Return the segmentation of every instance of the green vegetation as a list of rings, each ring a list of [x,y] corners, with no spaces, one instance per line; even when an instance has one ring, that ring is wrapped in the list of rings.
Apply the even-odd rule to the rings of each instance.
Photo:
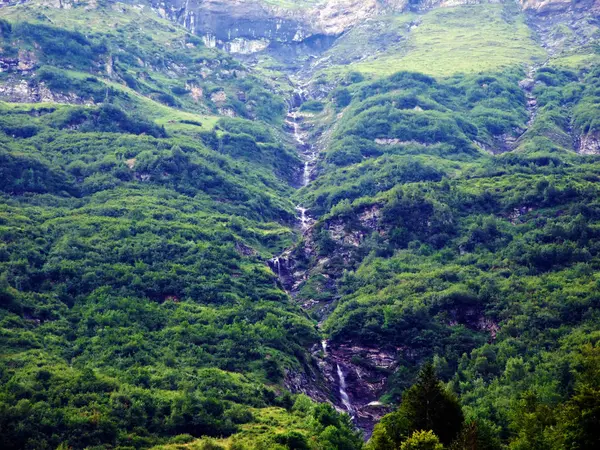
[[[443,448],[458,450],[473,448],[491,450],[503,448],[490,421],[478,419],[463,420],[463,413],[457,399],[437,378],[432,364],[428,363],[422,368],[415,385],[405,391],[401,405],[397,411],[387,415],[377,424],[367,447],[372,450],[407,449],[439,450]],[[598,388],[598,348],[587,346],[583,350],[580,362],[583,366],[568,400],[552,408],[540,401],[538,395],[531,391],[525,392],[514,405],[511,418],[515,437],[507,448],[518,449],[544,448],[549,449],[580,448],[594,448],[599,443],[599,434],[592,424],[597,418],[600,395]],[[519,370],[516,365],[510,368]]]
[[[198,132],[197,127],[189,126],[190,119],[205,126],[203,116],[226,113],[249,119],[258,119],[277,123],[281,122],[286,103],[272,92],[262,80],[247,73],[239,62],[217,50],[206,48],[200,39],[164,20],[159,19],[147,8],[140,9],[123,5],[124,15],[99,9],[91,9],[82,14],[79,8],[61,10],[49,7],[41,18],[37,6],[33,3],[7,9],[3,14],[0,25],[3,31],[2,40],[7,57],[27,55],[36,72],[31,76],[24,75],[30,86],[42,82],[54,92],[74,96],[69,99],[69,104],[76,100],[81,103],[110,101],[137,110],[142,114],[153,119],[162,118],[163,125],[188,122],[188,126],[178,127],[176,131]],[[18,73],[2,72],[0,78],[11,84],[19,81]]]
[[[585,414],[594,414],[600,400],[589,373],[598,344],[597,286],[599,216],[597,212],[599,156],[575,154],[572,136],[596,136],[598,70],[578,72],[549,67],[537,71],[534,92],[539,110],[532,126],[526,131],[525,97],[516,84],[525,74],[513,71],[436,80],[420,74],[402,73],[378,81],[352,86],[352,101],[337,124],[320,167],[321,177],[300,193],[304,203],[319,219],[312,231],[313,257],[302,260],[303,267],[311,267],[310,278],[299,287],[299,300],[339,298],[323,326],[332,346],[348,342],[368,348],[396,349],[400,368],[388,379],[382,402],[401,402],[399,412],[383,420],[380,428],[396,437],[395,444],[379,444],[374,433],[373,448],[400,448],[418,430],[433,430],[442,444],[448,446],[452,440],[431,425],[410,427],[402,412],[412,404],[407,398],[419,364],[431,359],[450,392],[460,397],[466,417],[497,441],[515,448],[592,448],[581,442],[596,442],[597,432],[587,428]],[[429,442],[424,448],[437,447],[432,437],[418,435],[414,439]],[[550,410],[549,422],[541,418]]]
[[[286,370],[300,370],[308,357],[307,348],[319,339],[313,323],[286,298],[264,261],[293,243],[294,206],[289,185],[299,169],[299,158],[280,141],[276,128],[265,125],[282,123],[284,102],[254,78],[231,75],[242,67],[229,57],[203,47],[198,39],[170,26],[152,37],[136,35],[137,24],[119,22],[120,29],[97,27],[89,34],[57,28],[75,16],[66,10],[53,25],[2,21],[3,43],[9,57],[28,55],[32,71],[9,70],[1,75],[4,85],[24,84],[32,92],[47,92],[64,103],[0,103],[0,316],[2,341],[0,369],[0,447],[5,448],[142,448],[208,436],[221,437],[237,434],[243,425],[260,429],[260,417],[280,407],[280,421],[302,421],[300,439],[318,443],[336,439],[362,443],[345,418],[324,406],[304,405],[301,412],[292,412],[294,399],[280,389]],[[224,108],[233,109],[239,117],[258,118],[261,122],[213,116]],[[222,72],[213,79],[197,75],[209,65]],[[266,443],[284,439],[275,432],[261,432]],[[189,72],[172,77],[171,64],[181,65]],[[147,19],[152,31],[168,25]],[[190,90],[205,91],[197,103]],[[187,50],[169,44],[182,38]],[[236,96],[242,90],[251,110]],[[24,4],[23,13],[34,12]]]
[[[506,136],[517,137],[525,125],[527,118],[524,94],[516,85],[523,74],[519,71],[509,71],[502,74],[471,76],[458,76],[439,81],[421,74],[402,72],[370,84],[362,84],[355,88],[352,103],[345,109],[343,117],[338,121],[329,146],[320,165],[323,174],[303,195],[317,215],[323,214],[342,200],[352,201],[364,196],[374,196],[399,184],[421,181],[439,181],[443,178],[474,167],[475,161],[485,161],[486,155],[481,149],[505,150],[503,141]]]
[[[0,9],[0,40],[2,51],[0,122],[0,447],[8,449],[214,449],[407,450],[590,449],[599,447],[600,375],[600,157],[595,146],[600,136],[600,76],[593,41],[537,67],[546,57],[513,2],[464,6],[380,17],[352,28],[318,58],[299,52],[317,73],[309,90],[316,96],[300,105],[303,130],[322,148],[309,185],[295,191],[303,164],[283,126],[292,86],[286,65],[269,53],[244,57],[248,67],[146,7],[102,2],[55,9],[37,0]],[[342,345],[385,351],[395,358],[393,369],[376,368],[387,376],[378,399],[393,411],[381,419],[367,445],[349,416],[287,389],[334,397],[338,380],[320,378],[313,354],[326,336],[332,351]],[[293,287],[290,296],[268,264],[284,251]],[[263,0],[270,7],[299,10],[322,3]],[[557,25],[551,30],[572,48],[578,39],[569,27]],[[307,207],[311,226],[300,232],[296,207]],[[520,83],[535,62],[534,83]],[[353,368],[370,362],[352,354]],[[359,62],[340,68],[343,58]]]
[[[464,420],[462,411],[457,399],[451,394],[446,391],[435,374],[435,370],[432,364],[428,364],[421,370],[416,384],[404,392],[401,405],[398,411],[386,416],[377,426],[368,446],[373,449],[400,448],[420,448],[424,445],[432,445],[434,449],[441,448],[440,441],[447,445],[456,439],[462,429]],[[431,435],[415,434],[426,429]]]
[[[300,110],[304,112],[318,112],[316,113],[323,111],[324,107],[324,105],[322,102],[314,100],[310,100],[305,102],[301,105]]]
[[[483,4],[434,9],[423,14],[403,14],[383,19],[377,34],[373,35],[370,28],[357,28],[331,50],[332,54],[356,53],[362,56],[369,55],[366,59],[346,67],[334,66],[323,71],[328,76],[334,76],[350,70],[374,77],[388,76],[402,70],[418,72],[435,76],[448,76],[460,73],[473,73],[499,70],[545,59],[545,53],[535,42],[523,16],[518,13],[518,6],[510,2],[502,4]],[[371,40],[384,39],[390,35],[391,41],[385,51],[373,56],[369,53]],[[356,47],[363,50],[357,52]]]
[[[164,130],[143,119],[131,117],[112,105],[98,107],[49,106],[44,108],[4,107],[0,151],[2,182],[0,286],[2,332],[1,411],[2,448],[55,448],[62,443],[78,448],[100,445],[131,445],[144,448],[178,434],[222,436],[236,432],[238,425],[252,420],[246,408],[278,405],[277,393],[263,385],[281,382],[284,368],[301,366],[307,346],[318,339],[312,324],[288,302],[263,260],[290,244],[291,231],[282,224],[294,218],[293,205],[282,198],[287,188],[264,164],[260,170],[185,138],[166,138]]]
[[[344,448],[350,450],[361,449],[363,443],[361,435],[354,430],[349,415],[340,415],[328,404],[315,404],[307,396],[300,395],[287,404],[286,409],[279,407],[273,407],[258,409],[251,409],[253,416],[253,422],[241,424],[239,432],[227,438],[216,439],[206,438],[195,440],[181,436],[171,440],[172,444],[157,446],[156,450],[168,450],[181,448],[178,444],[190,442],[187,448],[203,450],[207,449],[248,448],[284,450],[289,449],[303,449]]]

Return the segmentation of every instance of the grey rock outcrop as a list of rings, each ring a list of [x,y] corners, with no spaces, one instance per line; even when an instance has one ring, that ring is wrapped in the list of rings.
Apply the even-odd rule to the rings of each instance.
[[[579,139],[578,152],[584,155],[600,155],[600,134],[596,133],[590,133],[583,136]]]

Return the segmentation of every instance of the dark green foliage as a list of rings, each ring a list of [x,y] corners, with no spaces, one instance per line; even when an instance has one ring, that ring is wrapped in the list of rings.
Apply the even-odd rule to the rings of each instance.
[[[69,192],[73,193],[75,189],[72,182],[64,172],[57,172],[41,161],[37,159],[21,155],[14,155],[3,150],[0,150],[0,190],[8,194],[18,195],[26,192],[45,193],[49,192],[59,194],[62,192]]]
[[[500,450],[502,447],[500,440],[489,424],[481,421],[471,420],[464,424],[460,433],[452,443],[450,447],[451,450]]]
[[[103,36],[91,30],[85,35],[44,25],[0,22],[4,56],[16,58],[19,52],[35,62],[32,71],[10,70],[2,76],[13,82],[25,81],[32,92],[50,92],[57,102],[51,105],[5,104],[0,108],[0,167],[2,203],[0,210],[0,309],[2,362],[0,368],[0,448],[144,448],[167,443],[182,444],[203,436],[226,437],[257,421],[263,410],[281,410],[284,417],[302,413],[311,425],[278,439],[292,449],[319,444],[331,448],[359,449],[363,442],[347,416],[310,405],[301,412],[292,412],[296,398],[281,389],[287,370],[302,371],[309,358],[307,349],[319,340],[315,325],[287,297],[264,261],[292,244],[290,225],[296,217],[289,184],[300,170],[300,160],[279,135],[286,103],[261,80],[246,73],[240,64],[221,52],[203,49],[202,41],[179,30],[170,43],[144,32],[144,26],[175,32],[161,22],[127,23]],[[208,115],[226,107],[247,120],[223,118],[211,132],[197,119],[174,108]],[[227,94],[225,104],[211,104],[210,93],[219,90]],[[206,102],[192,98],[190,85],[209,93]],[[191,125],[168,135],[156,118],[169,126]],[[208,65],[222,72],[206,79],[203,71]],[[264,440],[275,444],[275,433],[265,432]],[[186,71],[173,75],[175,64]],[[218,448],[207,440],[203,448]]]
[[[10,35],[12,31],[12,27],[11,23],[3,19],[0,19],[0,34],[2,35],[3,39],[9,39]]]
[[[3,133],[11,137],[16,138],[29,138],[35,136],[39,132],[39,128],[36,125],[23,123],[18,117],[4,117],[0,119],[0,128]]]
[[[513,151],[494,156],[473,150],[472,144],[495,149],[507,134],[517,138],[526,121],[525,99],[518,83],[524,73],[508,71],[500,74],[453,77],[442,81],[407,73],[357,86],[320,165],[320,176],[301,192],[303,203],[318,220],[312,229],[314,256],[301,263],[311,271],[298,294],[302,300],[339,298],[323,326],[332,344],[350,342],[367,347],[396,349],[400,369],[388,378],[383,401],[400,401],[415,376],[417,366],[433,358],[441,376],[460,397],[468,420],[452,448],[493,448],[510,443],[516,448],[579,448],[576,439],[594,441],[594,434],[585,425],[584,414],[595,417],[595,392],[577,381],[582,370],[580,353],[585,345],[597,345],[598,271],[598,158],[573,153],[573,136],[593,136],[597,71],[580,74],[552,67],[538,72],[534,91],[540,109],[532,126],[516,140]],[[406,417],[390,416],[381,421],[393,437],[389,448],[396,448],[408,437]],[[433,145],[430,137],[440,130],[443,141]],[[533,391],[536,402],[528,401],[527,391]],[[568,433],[562,426],[568,422],[574,431]]]
[[[348,72],[344,79],[344,83],[346,84],[350,84],[359,83],[363,81],[364,81],[364,76],[362,73],[358,72],[350,71],[352,72]]]
[[[298,432],[292,431],[288,433],[275,436],[275,439],[277,443],[284,445],[291,450],[307,450],[310,448],[308,444],[307,439],[304,435]]]
[[[339,88],[332,93],[332,97],[337,108],[343,108],[349,105],[352,99],[351,95],[348,89],[344,88]]]
[[[43,83],[51,90],[59,93],[68,94],[73,93],[78,97],[86,101],[90,100],[96,103],[101,103],[116,99],[124,96],[124,94],[106,85],[93,77],[88,77],[84,79],[71,77],[67,72],[47,66],[44,66],[36,72],[35,78],[30,82],[35,83]]]
[[[157,95],[157,100],[165,105],[173,107],[178,106],[178,103],[176,99],[171,95],[167,93],[161,93]]]
[[[435,374],[435,369],[431,363],[427,363],[421,370],[416,383],[409,389],[404,392],[399,410],[385,417],[374,430],[370,445],[373,450],[383,450],[395,448],[400,448],[401,443],[407,440],[414,432],[422,430],[432,431],[440,440],[443,444],[448,445],[458,436],[463,426],[463,415],[461,407],[455,396],[447,391]]]
[[[109,105],[103,105],[99,110],[97,116],[92,116],[90,125],[81,131],[91,130],[105,132],[121,132],[134,134],[138,135],[145,134],[155,137],[165,137],[165,131],[153,124],[143,119],[132,118],[116,107]]]
[[[363,447],[362,433],[356,430],[350,418],[347,414],[339,415],[329,403],[323,403],[316,406],[313,414],[317,423],[316,427],[319,432],[319,439],[326,448],[331,448],[353,450],[359,450]]]
[[[275,139],[272,133],[267,127],[247,120],[222,118],[218,123],[218,127],[226,132],[218,138],[214,135],[206,138],[206,142],[217,151],[248,161],[261,167],[267,165],[271,166],[276,173],[287,180],[292,181],[300,169],[300,161],[298,156]]]
[[[2,403],[1,423],[3,431],[1,439],[2,447],[8,449],[18,449],[37,444],[55,448],[63,441],[78,449],[98,445],[124,445],[131,438],[121,434],[123,430],[146,429],[151,435],[137,437],[140,447],[157,441],[156,435],[188,433],[193,436],[210,435],[217,436],[231,434],[237,427],[222,415],[226,407],[230,408],[231,403],[202,395],[198,392],[167,396],[165,391],[133,388],[118,384],[115,380],[100,377],[89,369],[79,371],[55,371],[41,370],[32,374],[27,386],[13,382],[6,397],[7,403]]]
[[[546,66],[536,73],[537,116],[530,128],[525,94],[517,83],[526,75],[519,69],[435,79],[423,74],[402,72],[377,81],[365,81],[362,75],[351,71],[328,97],[340,115],[315,172],[318,178],[295,197],[289,183],[297,181],[302,163],[281,133],[287,103],[260,75],[173,25],[143,17],[141,22],[123,20],[116,29],[71,31],[46,25],[0,21],[3,57],[31,57],[32,70],[8,69],[2,80],[27,83],[32,92],[49,90],[58,102],[51,105],[3,105],[0,109],[0,351],[0,447],[5,448],[144,448],[162,444],[185,445],[197,437],[248,436],[272,426],[261,438],[262,447],[360,449],[363,444],[350,419],[327,404],[315,405],[284,390],[289,374],[303,374],[312,363],[309,351],[320,339],[315,320],[290,300],[265,262],[301,238],[307,244],[293,253],[307,276],[295,294],[298,300],[326,301],[331,314],[322,327],[333,345],[344,342],[391,351],[398,365],[385,384],[384,402],[402,401],[398,411],[383,418],[372,439],[377,448],[439,448],[438,439],[451,449],[498,449],[501,443],[515,449],[588,449],[599,447],[598,328],[600,250],[599,159],[571,152],[584,140],[598,134],[599,69],[583,73]],[[302,238],[291,231],[298,202],[318,221]],[[302,111],[324,112],[326,102],[314,100],[303,103]],[[263,414],[264,409],[289,419],[292,429]],[[412,388],[418,366],[433,359]],[[221,119],[213,131],[213,113],[238,116]],[[112,6],[101,4],[100,14],[113,14]],[[208,439],[199,448],[221,448]],[[460,408],[455,392],[465,407],[466,425]],[[448,386],[434,377],[433,366]]]
[[[556,449],[566,448],[589,449],[596,448],[600,443],[600,432],[597,425],[600,412],[599,369],[600,354],[597,346],[584,345],[581,349],[581,353],[579,357],[580,368],[573,391],[565,402],[558,404],[542,400],[532,391],[528,391],[523,394],[514,408],[511,423],[514,435],[510,448],[519,449],[541,448]]]
[[[313,182],[311,191],[306,194],[312,205],[311,211],[317,215],[323,214],[343,200],[351,201],[366,196],[373,196],[382,191],[388,190],[397,184],[410,183],[421,181],[441,181],[445,173],[441,164],[433,164],[431,160],[420,157],[403,157],[394,155],[367,160],[361,165],[323,175]]]
[[[323,111],[325,105],[321,102],[316,100],[310,100],[303,103],[300,108],[301,111],[312,112],[319,112]]]
[[[254,113],[258,119],[271,123],[280,123],[286,110],[286,104],[282,99],[266,89],[260,86],[256,79],[249,77],[239,83],[240,88],[244,90],[246,94],[246,99],[247,103],[252,103],[256,105]],[[242,115],[247,118],[247,114],[245,111]]]
[[[263,80],[252,76],[237,77],[238,70],[244,71],[239,62],[219,51],[206,49],[202,41],[188,33],[147,18],[143,25],[124,22],[123,26],[116,29],[98,29],[93,26],[84,33],[33,22],[2,22],[3,55],[12,59],[25,58],[33,64],[32,75],[11,68],[5,75],[19,77],[33,84],[42,83],[54,93],[61,93],[70,97],[76,95],[82,103],[116,102],[121,105],[135,103],[135,99],[127,98],[130,94],[105,81],[111,81],[123,84],[128,88],[168,106],[177,107],[196,112],[219,112],[223,106],[232,109],[238,116],[250,119],[256,118],[274,123],[281,123],[286,106],[281,98],[270,91]],[[225,105],[210,102],[200,104],[190,94],[190,87],[188,83],[207,92],[217,89],[226,92],[228,100]],[[217,65],[220,69],[206,80],[203,72],[207,65]],[[172,40],[165,42],[162,38],[173,32]],[[243,102],[235,98],[241,92],[244,98]],[[158,32],[162,36],[154,40],[152,34]],[[46,21],[46,16],[40,15],[35,18]],[[173,67],[186,68],[174,72]]]
[[[578,141],[583,137],[598,132],[600,128],[597,120],[598,112],[600,73],[596,68],[580,78],[578,74],[568,70],[550,67],[546,67],[539,70],[536,74],[537,83],[533,92],[536,97],[539,108],[535,122],[525,135],[525,148],[532,151],[536,148],[546,148],[555,151],[576,149]],[[572,135],[574,131],[577,135],[574,141]]]
[[[495,148],[497,137],[505,134],[516,135],[524,127],[526,116],[524,108],[525,100],[523,93],[516,84],[520,73],[508,72],[499,76],[461,76],[439,81],[421,74],[401,72],[383,80],[361,84],[351,97],[346,89],[336,90],[332,95],[338,107],[343,107],[353,101],[341,120],[332,144],[327,151],[325,161],[336,166],[345,166],[359,162],[365,157],[372,157],[384,154],[427,154],[458,159],[474,158],[479,156],[474,146],[486,145]],[[360,143],[347,140],[355,137],[360,139]]]
[[[454,395],[447,392],[436,375],[432,364],[428,363],[421,369],[416,384],[403,394],[399,413],[407,416],[412,430],[431,430],[439,437],[441,442],[447,445],[455,439],[463,425],[463,415],[458,401]]]
[[[65,68],[91,69],[91,64],[105,56],[107,49],[102,43],[96,43],[91,41],[79,32],[66,30],[46,25],[27,23],[16,23],[11,28],[10,39],[17,40],[31,46],[35,45],[44,56],[43,63]],[[7,32],[4,38],[9,38]]]
[[[0,138],[2,208],[0,208],[0,321],[2,322],[2,353],[7,356],[0,365],[1,448],[58,448],[61,444],[80,449],[95,446],[144,448],[167,442],[172,435],[228,436],[255,419],[249,407],[262,408],[293,400],[282,400],[265,383],[281,383],[285,368],[301,367],[307,348],[319,339],[312,323],[288,301],[263,260],[290,244],[291,231],[274,221],[292,221],[294,204],[288,198],[289,187],[272,173],[284,166],[284,151],[293,162],[298,160],[284,149],[277,159],[277,145],[265,127],[233,120],[222,124],[261,153],[235,153],[242,149],[232,145],[228,151],[214,151],[187,137],[167,138],[165,130],[139,114],[108,103],[98,107],[3,105],[0,126],[4,132]],[[94,80],[63,77],[58,69],[38,70],[39,81],[80,96]],[[349,427],[339,434],[353,433]]]

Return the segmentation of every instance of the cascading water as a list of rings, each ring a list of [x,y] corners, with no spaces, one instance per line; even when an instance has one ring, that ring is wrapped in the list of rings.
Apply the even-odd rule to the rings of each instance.
[[[311,171],[310,167],[310,163],[307,159],[304,164],[303,179],[303,186],[307,186],[308,185],[310,181]]]
[[[302,186],[307,186],[310,182],[312,169],[317,157],[317,153],[312,150],[311,146],[306,144],[302,131],[298,112],[294,110],[289,111],[286,121],[287,125],[292,129],[295,142],[300,154],[304,160],[302,179]],[[307,214],[307,209],[297,204],[296,209],[299,213],[299,220],[302,231],[309,230],[312,220]],[[304,93],[301,91],[295,94],[298,99],[304,99]]]
[[[291,112],[287,115],[293,120],[287,120],[288,124],[291,124],[293,129],[294,137],[297,143],[301,147],[305,145],[305,143],[302,137],[302,135],[300,131],[300,125],[298,122],[298,116],[297,112],[293,111],[295,112]]]
[[[301,180],[301,186],[304,187],[310,183],[312,175],[312,171],[316,163],[318,155],[314,148],[307,141],[307,134],[303,125],[303,119],[302,114],[298,112],[298,109],[306,97],[302,91],[297,91],[289,103],[289,111],[285,121],[287,130],[292,134],[295,142],[298,154],[304,162]],[[341,401],[341,406],[350,414],[354,417],[355,410],[347,392],[347,385],[344,373],[339,363],[337,363],[335,356],[330,358],[328,354],[328,341],[324,338],[321,342],[322,356],[322,370],[324,370],[328,380],[334,381],[332,370],[335,364],[337,371],[337,377],[339,381],[339,397]],[[309,233],[313,219],[309,216],[308,209],[298,204],[296,207],[298,221],[302,231],[305,234]],[[284,262],[288,260],[282,256],[273,260],[273,265],[277,270],[280,280],[282,279],[281,258]],[[283,275],[287,275],[290,269],[286,264],[283,269]],[[292,295],[297,283],[291,287]],[[288,285],[291,280],[287,279]]]
[[[297,207],[296,205],[296,210],[300,213],[299,218],[301,226],[301,228],[303,231],[308,229],[310,225],[310,219],[307,215],[306,213],[307,209],[302,207],[298,205]]]
[[[312,148],[306,144],[301,130],[301,126],[299,122],[299,116],[297,112],[294,111],[289,113],[286,122],[293,130],[294,139],[301,154],[304,160],[304,164],[302,182],[302,186],[308,185],[310,181],[312,168],[316,160],[317,156],[316,152],[312,151]]]
[[[352,412],[353,410],[352,404],[346,391],[346,382],[344,374],[339,364],[337,364],[337,373],[339,380],[339,393],[343,404],[347,411]]]
[[[293,131],[293,134],[299,156],[304,160],[304,165],[302,179],[302,186],[306,186],[310,183],[311,175],[311,170],[318,156],[311,146],[307,145],[305,141],[301,125],[301,119],[297,109],[306,97],[303,91],[294,92],[294,97],[289,104],[290,109],[287,115],[285,122],[289,131]],[[275,272],[282,283],[286,286],[294,288],[293,274],[290,270],[290,259],[293,249],[289,249],[277,257],[272,258],[269,262],[271,269]],[[297,219],[304,234],[309,230],[313,220],[307,213],[307,209],[298,204],[295,209],[298,213]]]
[[[276,265],[277,269],[278,276],[281,277],[281,262],[279,258],[277,256],[274,261]]]

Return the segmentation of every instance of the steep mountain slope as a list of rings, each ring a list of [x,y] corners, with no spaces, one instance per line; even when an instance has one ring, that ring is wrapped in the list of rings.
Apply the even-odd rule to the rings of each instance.
[[[557,431],[558,416],[542,421],[543,408],[572,409],[598,342],[598,180],[600,145],[599,2],[591,0],[510,2],[317,0],[302,2],[271,0],[124,3],[31,1],[8,3],[1,8],[0,143],[2,210],[0,258],[1,363],[0,422],[2,448],[143,448],[164,444],[205,448],[361,448],[362,440],[354,425],[369,435],[375,422],[394,408],[424,362],[430,360],[471,417],[486,425],[499,440],[516,448],[573,448],[586,430]],[[525,398],[536,430],[519,413]]]
[[[30,3],[2,10],[2,91],[1,123],[2,221],[2,354],[0,420],[3,448],[109,447],[122,446],[146,447],[170,441],[185,442],[200,436],[228,436],[245,426],[257,429],[255,441],[273,442],[276,432],[260,428],[261,421],[285,420],[316,438],[328,424],[350,441],[358,439],[346,420],[329,408],[300,400],[293,418],[282,406],[291,408],[293,401],[280,388],[285,368],[303,369],[309,345],[319,340],[314,326],[278,287],[264,260],[292,244],[295,215],[290,186],[300,175],[300,161],[277,126],[283,122],[284,101],[227,54],[206,48],[197,38],[146,10],[119,4],[63,10]],[[240,117],[255,118],[261,122],[244,121]],[[85,34],[77,30],[90,25]]]

